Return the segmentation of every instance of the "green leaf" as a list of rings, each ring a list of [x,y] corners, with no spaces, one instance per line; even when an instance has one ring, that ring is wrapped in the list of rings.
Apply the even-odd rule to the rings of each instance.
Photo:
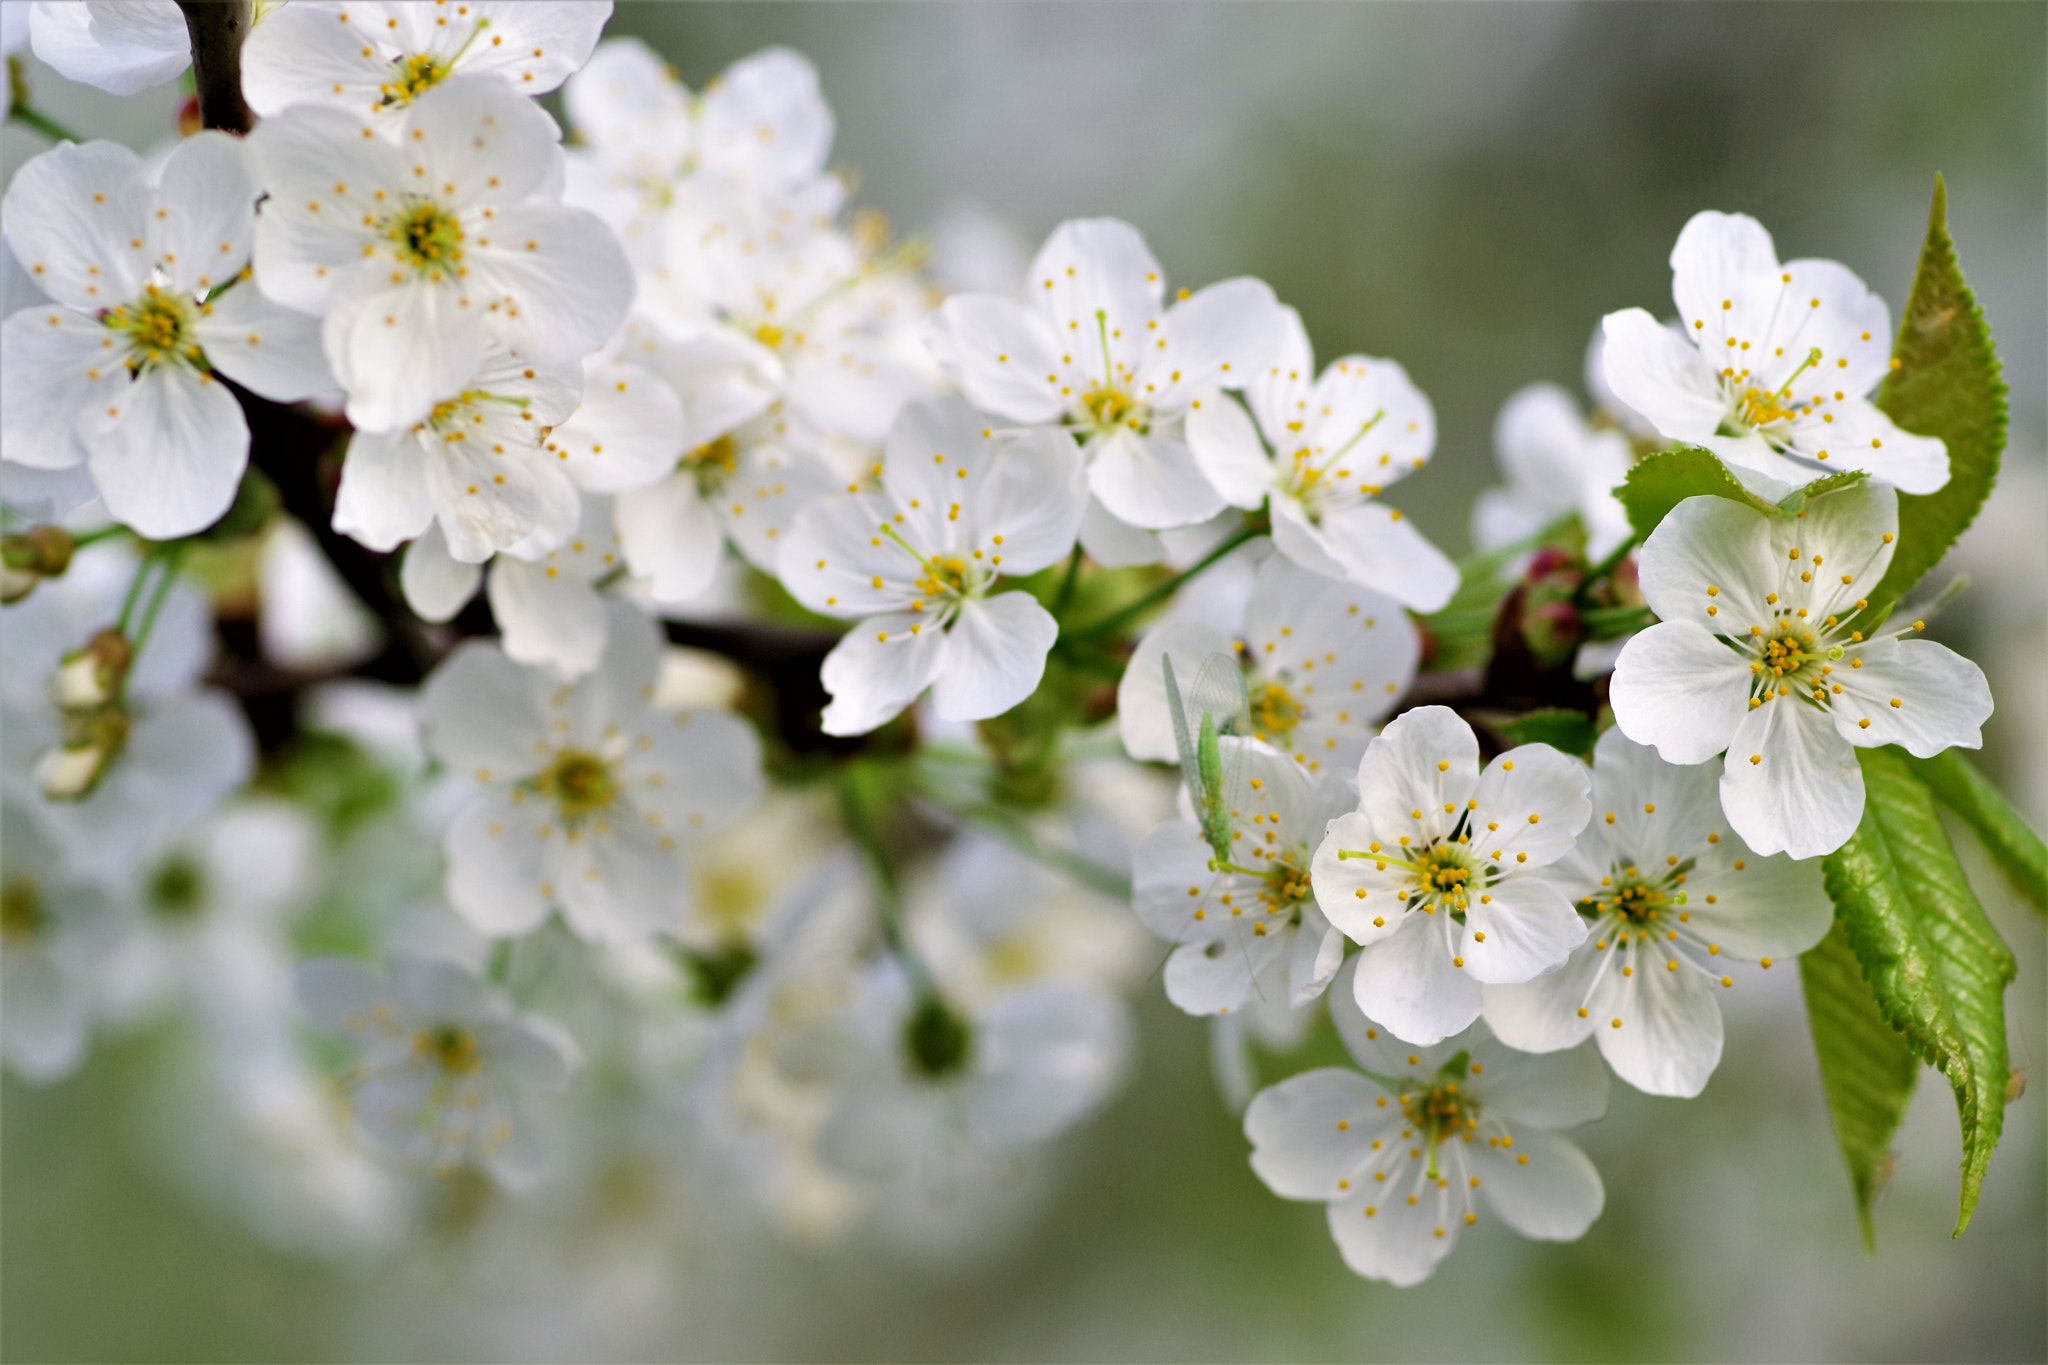
[[[2015,975],[2015,962],[1978,905],[1938,817],[1932,794],[1901,755],[1886,749],[1858,750],[1866,791],[1865,813],[1854,835],[1824,862],[1825,886],[1885,1020],[1902,1031],[1916,1053],[1947,1075],[1956,1096],[1964,1153],[1957,1236],[1967,1225],[2001,1129],[2008,1074],[2002,991]]]
[[[1941,803],[1969,824],[2022,896],[2039,912],[2048,913],[2048,847],[2008,804],[1994,786],[1955,748],[1928,759],[1906,758],[1913,771],[1930,788]]]
[[[1681,447],[1649,456],[1631,467],[1623,483],[1612,490],[1626,509],[1638,541],[1646,540],[1659,522],[1679,503],[1691,497],[1707,495],[1724,497],[1766,514],[1797,513],[1808,499],[1862,480],[1866,475],[1860,471],[1845,471],[1822,476],[1775,503],[1749,490],[1716,455],[1699,447]]]
[[[1893,601],[1904,595],[1941,557],[1971,523],[1995,482],[2007,426],[2006,388],[1993,344],[1979,307],[1962,276],[1946,220],[1946,186],[1937,175],[1926,241],[1894,347],[1894,368],[1876,395],[1876,404],[1906,432],[1940,437],[1948,447],[1950,481],[1934,494],[1899,496],[1899,546],[1873,601]]]
[[[1518,744],[1543,743],[1575,756],[1590,757],[1598,737],[1598,730],[1593,720],[1582,712],[1560,708],[1550,708],[1536,711],[1496,726],[1502,735]]]
[[[1920,1062],[1910,1045],[1883,1016],[1860,967],[1844,923],[1837,921],[1824,941],[1800,957],[1800,974],[1828,1111],[1850,1175],[1866,1249],[1874,1249],[1872,1206],[1890,1172],[1890,1139],[1901,1120],[1919,1074]]]

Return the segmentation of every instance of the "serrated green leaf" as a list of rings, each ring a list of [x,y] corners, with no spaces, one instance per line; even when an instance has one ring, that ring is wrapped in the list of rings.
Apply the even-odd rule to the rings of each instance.
[[[1852,948],[1845,925],[1839,920],[1821,943],[1800,957],[1800,974],[1827,1108],[1850,1175],[1866,1249],[1874,1249],[1872,1206],[1889,1173],[1891,1139],[1905,1111],[1920,1070],[1920,1061],[1901,1033],[1886,1022]]]
[[[1960,751],[1952,748],[1930,759],[1906,758],[1915,774],[1929,786],[1941,803],[1969,824],[2016,889],[2039,912],[2048,913],[2048,847]]]
[[[2014,959],[1978,905],[1938,817],[1931,792],[1899,754],[1885,749],[1858,750],[1866,791],[1865,813],[1854,835],[1824,862],[1825,886],[1885,1020],[1901,1030],[1916,1053],[1947,1075],[1957,1102],[1964,1154],[1956,1236],[1967,1226],[2001,1130],[2008,1072],[2002,989],[2015,975]]]
[[[1582,712],[1561,708],[1550,708],[1536,711],[1496,726],[1502,735],[1517,744],[1544,743],[1567,753],[1582,757],[1590,756],[1598,737],[1598,730],[1593,720]]]
[[[1724,497],[1766,514],[1798,512],[1809,499],[1867,478],[1863,471],[1847,471],[1821,476],[1775,503],[1747,489],[1732,471],[1712,452],[1696,447],[1681,447],[1649,456],[1631,467],[1623,483],[1612,491],[1625,507],[1638,541],[1644,541],[1675,505],[1691,497],[1708,495]]]
[[[1995,482],[2007,427],[2006,388],[1990,334],[1974,296],[1964,281],[1946,221],[1946,186],[1937,175],[1926,240],[1894,348],[1894,367],[1876,396],[1876,405],[1906,432],[1940,437],[1948,447],[1950,482],[1931,495],[1899,495],[1899,546],[1873,600],[1895,601],[1919,581],[1972,522]]]

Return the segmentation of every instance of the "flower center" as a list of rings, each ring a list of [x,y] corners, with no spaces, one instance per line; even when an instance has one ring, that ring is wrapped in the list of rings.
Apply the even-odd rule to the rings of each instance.
[[[380,107],[408,103],[426,90],[441,82],[449,74],[449,66],[431,54],[417,54],[393,60],[394,73],[392,79],[380,85]]]
[[[700,492],[708,496],[716,494],[737,471],[738,453],[736,444],[728,433],[689,452],[682,457],[681,467],[694,473]]]
[[[972,1033],[969,1024],[935,997],[927,997],[918,1004],[905,1024],[904,1043],[914,1069],[925,1078],[936,1081],[951,1077],[965,1069],[971,1053]]]
[[[754,333],[755,339],[763,345],[771,349],[776,349],[782,346],[786,338],[786,334],[783,328],[771,322],[763,322],[756,327]]]
[[[20,946],[33,942],[39,935],[48,918],[37,883],[27,877],[13,877],[0,883],[0,939],[10,945]]]
[[[416,270],[438,279],[440,271],[461,260],[464,230],[457,217],[440,204],[429,200],[418,200],[385,221],[385,235],[393,244],[400,258]]]
[[[160,917],[179,920],[192,918],[204,907],[206,887],[203,873],[194,861],[184,854],[173,854],[156,867],[150,876],[146,891],[148,907]]]
[[[1452,1137],[1477,1128],[1477,1107],[1460,1096],[1460,1082],[1439,1074],[1438,1083],[1422,1090],[1404,1092],[1401,1098],[1403,1119],[1423,1136],[1432,1147],[1445,1138]]]
[[[444,1072],[454,1075],[472,1075],[482,1070],[478,1039],[469,1031],[455,1026],[445,1025],[433,1029],[416,1031],[413,1038],[414,1053],[438,1064]]]
[[[1135,400],[1120,388],[1105,384],[1091,386],[1082,396],[1083,404],[1091,416],[1096,426],[1106,428],[1124,421],[1138,406]]]
[[[1255,734],[1262,740],[1274,735],[1283,739],[1302,721],[1304,709],[1283,684],[1270,682],[1250,690],[1250,715]]]
[[[168,292],[151,283],[134,303],[113,309],[103,319],[106,326],[127,335],[130,351],[126,362],[132,371],[139,372],[155,364],[183,359],[198,361],[202,356],[200,348],[187,342],[191,319],[190,303],[179,294]]]
[[[1578,906],[1582,913],[1597,921],[1613,916],[1624,928],[1652,926],[1684,901],[1683,887],[1695,865],[1695,859],[1678,859],[1675,855],[1665,860],[1666,869],[1661,876],[1646,877],[1635,863],[1626,859],[1614,863],[1598,890],[1579,899]]]
[[[551,765],[533,781],[541,794],[555,800],[563,820],[574,823],[611,807],[618,794],[617,781],[608,764],[599,756],[576,750],[561,750]]]
[[[925,574],[915,582],[919,591],[934,597],[963,595],[967,589],[968,565],[958,557],[936,556],[925,561]]]

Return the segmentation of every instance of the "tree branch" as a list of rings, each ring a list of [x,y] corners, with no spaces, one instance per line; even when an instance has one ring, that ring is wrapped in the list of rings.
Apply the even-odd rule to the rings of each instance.
[[[255,122],[241,92],[240,51],[252,19],[249,0],[178,0],[192,45],[192,68],[203,127],[245,135]]]

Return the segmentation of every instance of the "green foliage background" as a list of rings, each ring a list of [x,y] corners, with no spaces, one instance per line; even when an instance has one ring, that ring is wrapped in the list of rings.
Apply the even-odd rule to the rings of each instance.
[[[767,41],[789,42],[816,58],[841,127],[835,158],[863,171],[861,198],[912,232],[968,198],[1010,219],[1029,246],[1063,216],[1115,212],[1141,225],[1176,283],[1255,273],[1300,307],[1324,359],[1351,350],[1399,357],[1439,408],[1439,460],[1395,500],[1455,553],[1474,490],[1492,479],[1489,427],[1502,399],[1530,378],[1578,385],[1584,346],[1603,311],[1669,305],[1669,242],[1696,208],[1751,211],[1773,229],[1783,254],[1841,258],[1899,308],[1918,258],[1932,173],[1947,174],[1951,225],[2012,383],[2012,431],[1999,493],[1962,546],[1979,582],[1930,632],[1983,662],[1999,700],[1981,766],[2040,828],[2048,811],[2048,697],[2042,696],[2044,296],[2048,11],[2017,5],[1584,6],[623,5],[614,31],[643,33],[693,84]],[[1969,1233],[1951,1242],[1960,1146],[1947,1085],[1919,1085],[1897,1133],[1863,1155],[1879,1250],[1864,1258],[1791,963],[1729,1009],[1728,1055],[1702,1099],[1652,1100],[1617,1086],[1612,1116],[1582,1136],[1610,1188],[1607,1212],[1580,1244],[1535,1247],[1480,1228],[1426,1287],[1405,1293],[1357,1281],[1338,1263],[1317,1208],[1273,1200],[1247,1171],[1243,1138],[1213,1097],[1203,1028],[1143,990],[1142,1072],[1122,1101],[1067,1147],[1045,1218],[1001,1247],[935,1264],[803,1252],[722,1231],[692,1202],[606,1215],[515,1274],[518,1225],[497,1218],[388,1262],[344,1269],[268,1251],[229,1219],[172,1193],[152,1156],[177,1118],[152,1092],[176,1039],[142,1036],[109,1046],[80,1079],[44,1092],[8,1081],[0,1098],[0,1354],[8,1359],[781,1358],[888,1359],[2039,1359],[2048,1354],[2042,1080],[2012,1106]],[[2016,1066],[2045,1050],[2042,925],[1965,833],[1956,841],[1986,915],[2018,959],[2007,1008]],[[40,102],[68,122],[146,145],[162,134],[174,96],[120,106],[31,69]],[[43,144],[10,129],[0,148],[9,171]],[[643,1256],[619,1250],[654,1225],[680,1230]]]

